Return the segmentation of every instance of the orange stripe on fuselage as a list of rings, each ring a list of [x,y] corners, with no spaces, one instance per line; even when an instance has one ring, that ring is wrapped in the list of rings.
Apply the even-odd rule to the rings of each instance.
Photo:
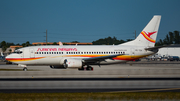
[[[5,59],[11,62],[17,62],[26,61],[30,61],[44,58],[46,57],[39,57],[37,58],[7,58]]]
[[[131,60],[135,60],[142,57],[146,56],[147,55],[137,56],[133,56],[133,57],[132,59],[131,55],[121,55],[123,56],[118,56],[112,59],[117,60],[128,60],[126,61]],[[6,60],[10,61],[11,62],[16,62],[29,61],[41,59],[46,57],[39,57],[37,58],[7,58]],[[62,57],[73,57],[71,58],[76,57],[80,57],[82,58],[85,57],[83,58],[87,57],[91,58],[95,57],[108,56],[110,55],[66,55]],[[57,58],[60,56],[55,57]]]
[[[128,60],[126,61],[130,60],[134,60],[138,59],[142,57],[145,57],[146,55],[137,56],[133,56],[133,59],[131,55],[120,55],[122,56],[118,56],[112,59],[117,60]],[[108,56],[110,55],[67,55],[63,57],[87,57],[91,58],[95,57]]]

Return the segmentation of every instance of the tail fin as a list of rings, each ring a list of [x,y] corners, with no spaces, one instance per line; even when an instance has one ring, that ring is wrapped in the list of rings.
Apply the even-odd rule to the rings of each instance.
[[[135,40],[122,44],[123,45],[130,45],[143,46],[150,47],[154,47],[158,31],[161,18],[161,16],[159,15],[155,15],[151,20],[142,31]]]

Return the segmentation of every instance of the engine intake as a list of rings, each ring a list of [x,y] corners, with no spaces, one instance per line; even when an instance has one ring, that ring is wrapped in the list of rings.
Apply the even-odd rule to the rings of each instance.
[[[65,68],[81,68],[82,66],[82,61],[81,60],[71,59],[65,59],[64,62],[64,64],[63,64]]]

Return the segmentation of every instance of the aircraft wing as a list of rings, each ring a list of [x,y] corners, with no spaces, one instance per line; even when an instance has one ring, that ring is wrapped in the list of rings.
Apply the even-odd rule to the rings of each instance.
[[[115,57],[120,56],[125,54],[115,54],[117,55],[113,55],[103,56],[90,58],[87,58],[81,59],[85,62],[92,62],[95,61],[93,62],[98,61],[105,61],[105,59],[113,59]]]

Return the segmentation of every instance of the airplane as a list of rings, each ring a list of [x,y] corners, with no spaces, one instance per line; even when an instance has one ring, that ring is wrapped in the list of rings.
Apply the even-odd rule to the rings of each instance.
[[[28,65],[48,65],[52,68],[76,68],[80,70],[93,70],[93,67],[90,65],[98,65],[115,64],[134,60],[148,56],[157,53],[159,48],[162,48],[160,47],[154,47],[158,31],[161,18],[161,16],[159,15],[154,15],[152,19],[150,21],[138,36],[136,39],[122,44],[116,45],[72,45],[74,46],[68,45],[63,45],[57,46],[59,45],[36,46],[32,46],[21,48],[12,53],[6,57],[6,60],[18,64],[18,66],[23,67],[24,67],[23,70],[26,71]]]

